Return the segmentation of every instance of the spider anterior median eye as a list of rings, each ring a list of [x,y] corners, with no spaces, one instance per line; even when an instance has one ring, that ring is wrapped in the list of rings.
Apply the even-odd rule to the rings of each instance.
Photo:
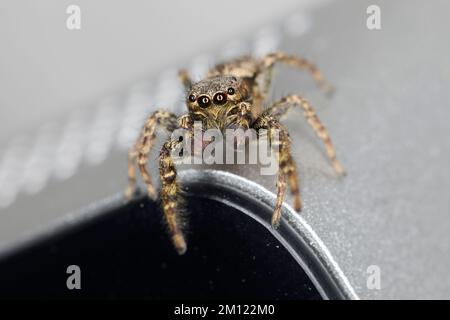
[[[230,88],[232,87],[228,88],[228,89],[227,91],[229,95],[233,95],[235,92],[234,88]]]
[[[227,98],[225,94],[223,93],[217,93],[216,95],[215,93],[214,99],[214,103],[220,105],[225,104],[227,100]]]
[[[200,96],[198,99],[198,103],[200,107],[205,108],[209,106],[211,102],[209,98],[210,97],[204,96]]]
[[[195,95],[192,94],[188,96],[190,97],[188,99],[190,100],[188,101],[195,102],[196,98]]]

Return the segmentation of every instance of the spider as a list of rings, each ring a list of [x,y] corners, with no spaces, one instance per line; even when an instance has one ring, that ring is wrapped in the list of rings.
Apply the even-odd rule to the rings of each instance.
[[[285,195],[287,184],[294,198],[294,208],[298,213],[302,208],[296,163],[291,153],[291,143],[289,133],[280,122],[280,118],[286,114],[294,105],[301,108],[307,121],[319,138],[323,140],[327,154],[337,174],[344,175],[344,170],[336,158],[336,153],[327,130],[321,122],[309,102],[299,95],[288,95],[263,110],[262,106],[269,92],[273,67],[278,62],[306,70],[310,73],[318,86],[329,93],[331,88],[315,65],[304,58],[290,55],[283,52],[275,52],[260,58],[247,56],[217,65],[207,72],[206,78],[194,84],[186,70],[180,70],[179,77],[188,92],[186,96],[187,113],[179,117],[172,113],[162,110],[156,111],[148,117],[136,142],[128,153],[128,185],[125,194],[128,199],[136,192],[136,165],[139,170],[147,189],[149,198],[156,199],[156,191],[146,167],[150,151],[155,141],[157,127],[160,126],[171,132],[178,128],[182,128],[192,133],[194,121],[201,121],[203,126],[208,129],[212,127],[222,129],[234,126],[243,128],[266,129],[270,138],[273,129],[277,129],[279,133],[277,187],[277,196],[271,223],[274,228],[278,227],[281,216],[281,209]],[[180,188],[177,182],[177,173],[171,152],[181,141],[169,140],[163,144],[159,156],[160,197],[171,240],[178,254],[185,254],[187,247],[183,231],[184,222],[180,213]]]

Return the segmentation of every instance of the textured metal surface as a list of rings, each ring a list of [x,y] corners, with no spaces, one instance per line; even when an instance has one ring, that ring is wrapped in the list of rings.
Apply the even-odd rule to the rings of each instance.
[[[186,188],[187,194],[214,199],[241,210],[265,226],[289,251],[307,273],[322,296],[329,299],[358,299],[358,297],[344,274],[324,244],[307,222],[288,205],[284,205],[282,211],[282,220],[279,228],[275,231],[271,226],[270,222],[276,196],[256,183],[228,172],[215,170],[198,170],[192,169],[183,171],[180,176],[180,180]],[[257,204],[252,206],[252,202]]]
[[[266,26],[260,36],[243,38],[235,53],[253,51],[262,43],[263,51],[278,47],[292,53],[302,54],[317,63],[337,89],[333,99],[325,99],[307,77],[282,68],[274,81],[274,98],[298,90],[316,106],[320,117],[328,127],[348,176],[343,179],[336,178],[324,154],[322,146],[296,111],[286,121],[294,142],[295,157],[299,162],[301,189],[304,201],[303,218],[327,248],[360,298],[450,298],[450,216],[450,173],[447,169],[450,162],[450,148],[449,143],[450,93],[447,89],[450,81],[450,43],[444,40],[441,31],[449,29],[448,2],[434,0],[427,7],[418,1],[392,1],[378,2],[382,10],[382,30],[371,31],[366,28],[366,8],[371,2],[359,1],[333,2],[312,12],[302,10],[274,25]],[[2,154],[1,186],[0,201],[5,208],[0,212],[0,246],[5,248],[35,230],[49,224],[63,214],[119,191],[125,183],[125,150],[145,116],[156,105],[172,105],[176,111],[181,111],[178,96],[173,94],[175,69],[168,69],[152,81],[139,83],[125,94],[105,99],[99,107],[69,117],[69,125],[48,124],[36,136],[36,143],[26,137],[12,141]],[[222,166],[222,170],[233,171],[274,191],[274,177],[261,177],[257,168]],[[200,71],[221,56],[222,50],[195,57],[187,66]],[[381,290],[367,288],[367,267],[377,265],[381,272]],[[297,21],[309,21],[303,32],[295,33]],[[29,143],[33,146],[31,155],[26,147]]]
[[[204,170],[189,169],[180,171],[179,180],[183,187],[185,200],[189,202],[191,198],[210,199],[220,202],[228,206],[225,212],[230,213],[230,207],[235,208],[253,218],[269,230],[282,244],[306,273],[323,299],[359,299],[342,271],[322,241],[303,218],[294,211],[289,205],[285,204],[282,209],[282,218],[279,228],[275,230],[271,227],[270,221],[275,201],[275,195],[257,183],[225,171],[204,169]],[[36,230],[3,252],[0,258],[7,259],[9,255],[32,246],[37,238],[41,242],[61,234],[68,230],[84,225],[106,215],[110,215],[119,208],[123,207],[126,202],[123,193],[119,193],[55,220],[50,224]],[[212,241],[215,236],[211,234]]]

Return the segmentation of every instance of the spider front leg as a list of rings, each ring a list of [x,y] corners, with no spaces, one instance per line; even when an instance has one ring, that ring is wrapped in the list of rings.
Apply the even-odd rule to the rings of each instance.
[[[141,173],[143,180],[147,187],[147,192],[149,197],[154,200],[156,199],[156,192],[146,167],[149,153],[155,141],[156,135],[156,130],[158,126],[163,127],[169,131],[173,131],[177,125],[177,117],[175,114],[165,111],[160,110],[155,112],[147,119],[135,144],[128,153],[128,185],[125,193],[125,197],[130,200],[136,189],[136,174],[135,165],[137,164]]]
[[[275,117],[267,114],[263,114],[255,121],[254,126],[255,129],[267,129],[271,146],[278,146],[277,158],[278,160],[277,191],[277,197],[275,207],[271,221],[273,227],[277,228],[280,222],[282,205],[285,197],[286,187],[286,176],[288,177],[291,191],[294,196],[294,206],[296,211],[301,211],[301,201],[297,176],[297,172],[295,163],[291,154],[291,143],[289,135],[286,130]],[[278,132],[278,136],[274,135]]]
[[[225,127],[232,129],[242,128],[242,129],[246,130],[250,127],[250,123],[253,121],[252,114],[252,110],[253,106],[247,102],[241,102],[237,104],[230,106],[226,111],[225,121],[226,121]]]
[[[336,172],[340,175],[345,175],[345,172],[342,166],[337,159],[335,150],[328,132],[316,114],[313,108],[307,100],[298,95],[289,95],[276,102],[263,113],[266,114],[271,115],[279,119],[288,112],[292,106],[298,106],[302,108],[305,117],[310,126],[311,126],[319,138],[324,142],[327,154]]]
[[[186,91],[191,89],[193,82],[189,75],[188,71],[184,69],[183,69],[179,71],[178,76],[178,77],[182,84],[185,88]]]
[[[294,209],[298,212],[300,212],[302,208],[301,196],[300,194],[298,174],[297,167],[291,153],[290,152],[285,156],[286,160],[285,159],[286,163],[283,167],[283,170],[287,177],[291,192],[294,198]]]
[[[180,217],[179,198],[180,187],[177,182],[177,172],[171,154],[172,150],[176,148],[181,142],[176,140],[172,140],[165,143],[162,148],[160,154],[160,168],[159,170],[160,174],[161,190],[160,194],[164,213],[167,223],[169,232],[174,246],[177,252],[181,255],[185,253],[187,249],[186,242],[182,230],[182,222]]]
[[[306,69],[312,76],[318,87],[324,91],[329,96],[333,91],[332,87],[324,78],[322,74],[318,68],[311,62],[301,57],[297,56],[290,55],[284,52],[278,51],[267,55],[261,59],[261,64],[262,74],[266,73],[268,75],[265,79],[263,88],[262,95],[265,99],[268,93],[271,80],[271,75],[274,65],[278,62],[282,63],[302,69]]]

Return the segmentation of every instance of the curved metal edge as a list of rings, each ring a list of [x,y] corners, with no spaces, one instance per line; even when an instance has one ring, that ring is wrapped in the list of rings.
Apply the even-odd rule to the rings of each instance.
[[[240,176],[225,171],[188,169],[180,172],[180,179],[187,194],[191,196],[211,198],[236,208],[245,213],[260,223],[267,229],[285,246],[311,279],[324,299],[340,299],[359,300],[358,296],[345,275],[323,242],[306,221],[288,205],[284,203],[282,210],[282,220],[279,228],[275,230],[271,227],[270,220],[276,199],[276,195],[260,185]],[[203,194],[197,187],[208,185],[208,189]],[[238,196],[240,201],[244,197],[244,201],[236,202],[229,196]]]
[[[340,299],[359,300],[358,296],[341,269],[325,245],[309,224],[288,205],[283,203],[281,225],[276,231],[272,228],[269,222],[276,198],[275,194],[258,184],[243,177],[225,171],[188,169],[179,171],[180,181],[187,196],[209,198],[231,206],[246,214],[260,223],[276,237],[291,254],[297,262],[306,272],[324,299]],[[0,247],[0,260],[4,260],[10,255],[35,243],[36,239],[42,241],[80,224],[89,222],[101,217],[104,213],[119,207],[126,203],[122,193],[118,193],[91,204],[79,210],[66,214],[49,225],[37,228],[17,238],[14,243],[5,244]],[[233,198],[240,199],[234,202]]]

